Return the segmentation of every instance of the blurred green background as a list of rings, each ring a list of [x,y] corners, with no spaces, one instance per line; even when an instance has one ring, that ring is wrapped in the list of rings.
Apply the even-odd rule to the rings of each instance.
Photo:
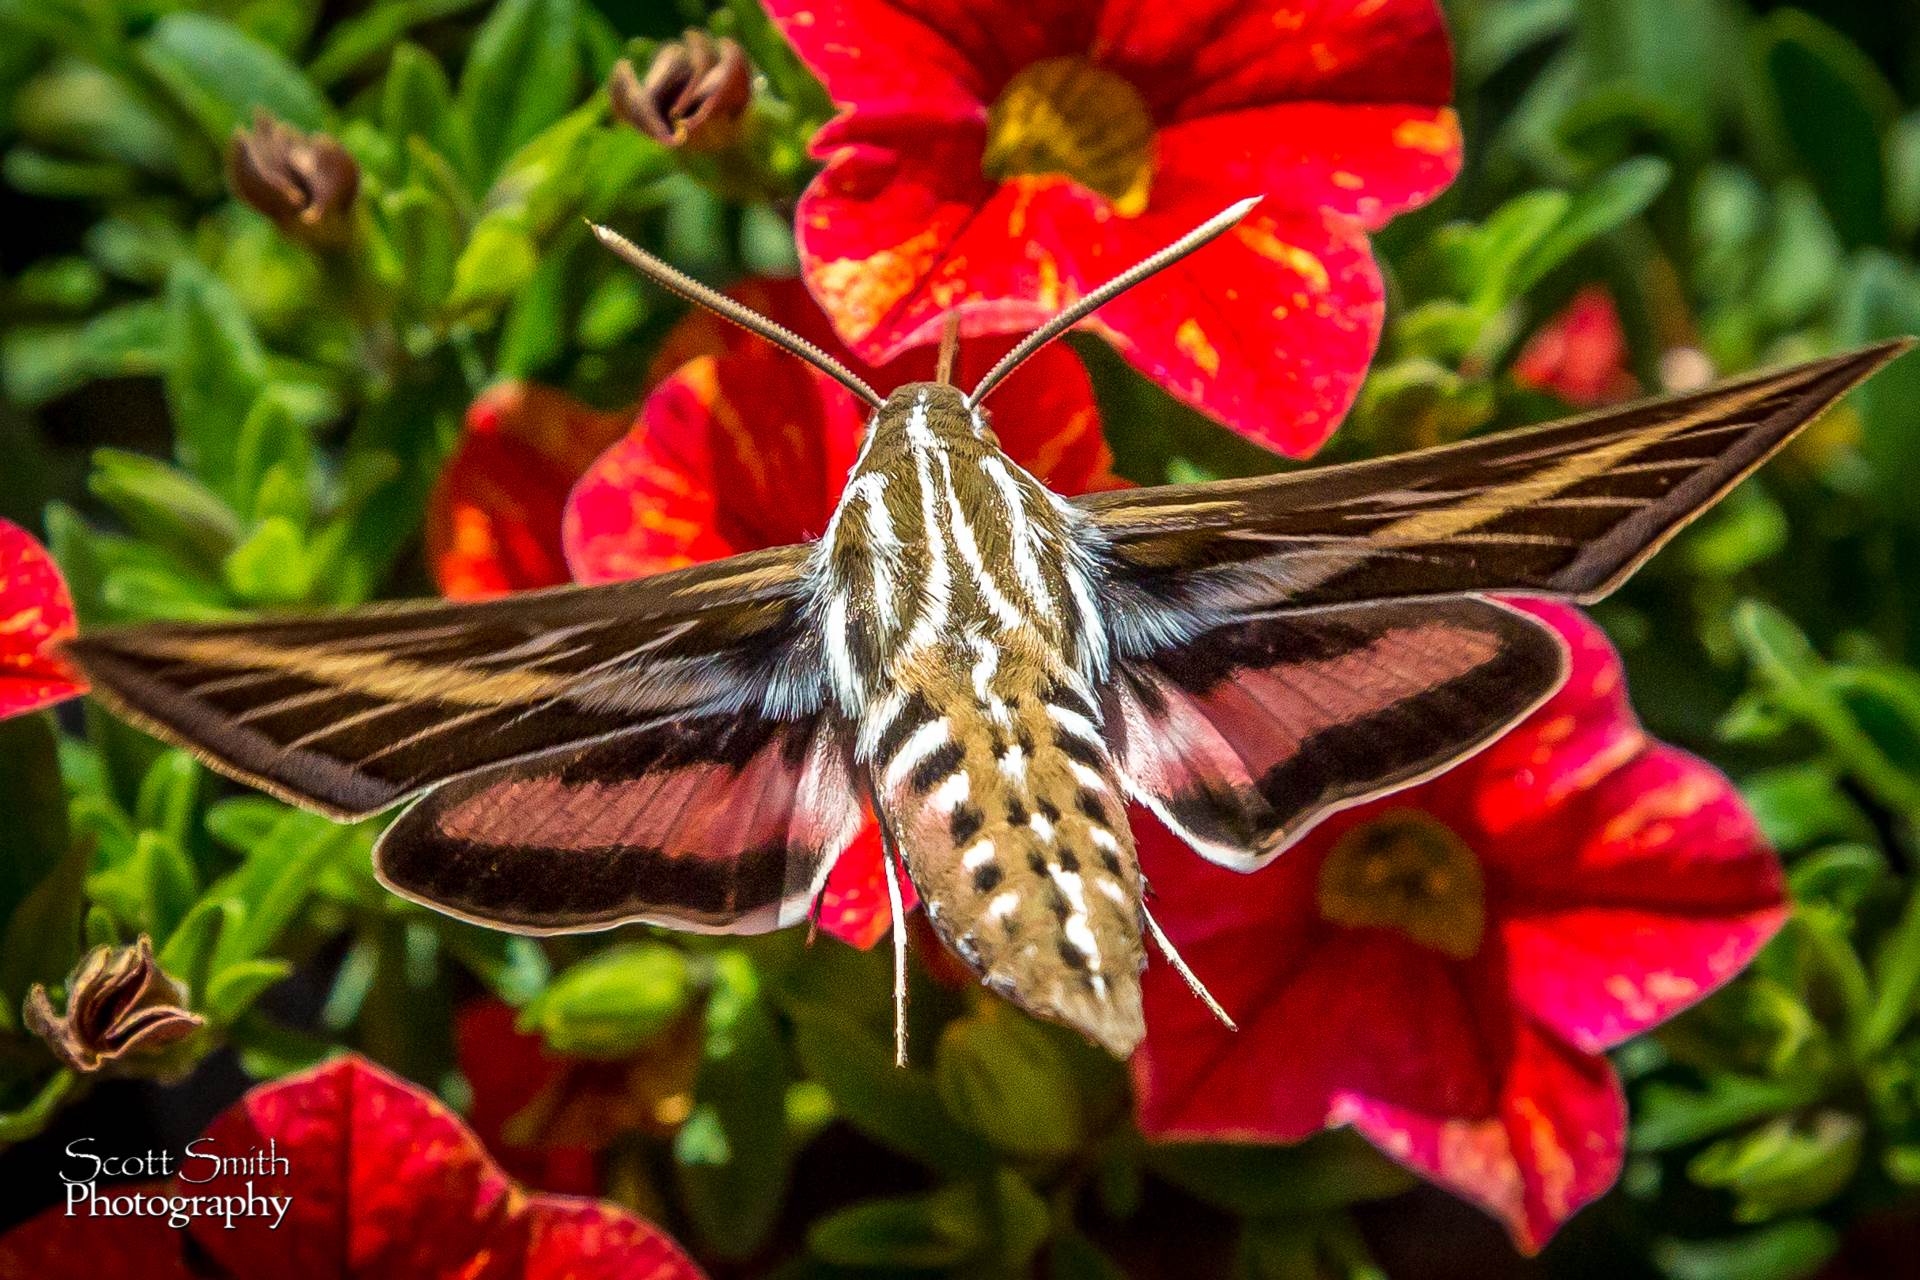
[[[603,1190],[661,1220],[718,1275],[810,1276],[918,1264],[956,1274],[1140,1275],[1665,1277],[1674,1280],[1910,1274],[1920,1247],[1920,496],[1920,360],[1887,371],[1596,611],[1626,654],[1636,703],[1654,733],[1706,755],[1734,775],[1791,869],[1795,919],[1749,973],[1698,1010],[1617,1054],[1635,1112],[1624,1181],[1533,1261],[1516,1259],[1495,1226],[1337,1135],[1285,1151],[1148,1151],[1128,1123],[1122,1071],[1070,1038],[924,982],[915,997],[929,1024],[982,1024],[896,1075],[887,1050],[887,957],[795,939],[530,942],[432,917],[381,892],[366,868],[371,829],[337,827],[228,786],[88,706],[0,725],[0,1139],[10,1218],[54,1198],[49,1158],[66,1134],[103,1130],[182,1141],[244,1085],[349,1044],[462,1102],[451,1028],[458,1003],[492,993],[556,1048],[596,1058],[686,1049],[698,1065],[691,1117],[670,1133],[625,1132],[605,1156]],[[421,511],[474,393],[501,377],[536,378],[607,409],[632,404],[678,308],[591,245],[580,216],[611,219],[706,281],[795,270],[789,219],[827,103],[753,5],[590,0],[0,0],[0,512],[49,541],[88,624],[428,594]],[[1521,359],[1575,296],[1600,285],[1620,315],[1620,377],[1647,391],[1920,329],[1920,6],[1903,0],[1453,0],[1467,169],[1448,195],[1377,237],[1393,300],[1386,341],[1360,403],[1322,459],[1384,453],[1562,413],[1579,394]],[[64,975],[78,942],[152,933],[214,1027],[187,1082],[80,1088],[13,1022],[26,985]],[[720,160],[681,155],[609,120],[600,88],[613,65],[694,24],[738,37],[762,75],[751,143]],[[222,151],[256,106],[340,139],[362,167],[362,224],[349,263],[312,254],[228,193]],[[1167,399],[1092,339],[1073,339],[1093,370],[1120,470],[1141,482],[1253,473],[1275,461]]]

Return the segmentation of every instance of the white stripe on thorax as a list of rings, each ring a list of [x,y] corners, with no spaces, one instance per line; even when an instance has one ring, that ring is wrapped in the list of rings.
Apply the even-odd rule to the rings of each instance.
[[[1026,625],[1027,619],[1000,589],[979,548],[973,528],[962,506],[953,480],[950,462],[944,453],[940,456],[941,478],[955,543],[961,557],[973,575],[980,594],[1005,629],[1011,631]]]
[[[1015,573],[1035,612],[1049,614],[1053,607],[1052,595],[1041,566],[1039,541],[1026,509],[1026,497],[1008,465],[1000,456],[989,454],[981,463],[1007,505]]]

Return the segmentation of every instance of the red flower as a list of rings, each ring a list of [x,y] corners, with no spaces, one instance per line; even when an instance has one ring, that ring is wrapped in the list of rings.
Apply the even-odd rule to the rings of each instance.
[[[596,461],[572,492],[565,516],[565,554],[577,580],[591,582],[617,580],[819,536],[825,528],[857,451],[868,413],[844,388],[785,353],[703,313],[690,318],[669,339],[662,357],[685,361],[652,393],[631,432]],[[1070,348],[1058,345],[1043,351],[1013,376],[996,401],[995,430],[1008,454],[1056,489],[1070,494],[1116,486],[1087,374]],[[885,935],[891,918],[883,885],[878,831],[869,821],[833,869],[820,902],[819,927],[860,947]],[[799,281],[753,285],[735,295],[851,363],[859,374],[885,387],[933,376],[933,355],[922,350],[888,366],[883,380],[841,348]],[[962,365],[981,374],[1012,344],[1003,338],[962,344]]]
[[[596,1200],[526,1193],[502,1173],[459,1120],[430,1094],[352,1055],[252,1091],[214,1121],[196,1148],[203,1153],[232,1157],[271,1153],[287,1162],[276,1170],[213,1175],[207,1163],[180,1158],[170,1182],[98,1185],[101,1197],[129,1197],[288,1197],[284,1216],[212,1216],[192,1216],[181,1230],[161,1216],[90,1217],[86,1205],[54,1207],[0,1239],[0,1275],[62,1280],[190,1280],[193,1276],[293,1280],[435,1280],[699,1280],[700,1272],[662,1233],[625,1210]]]
[[[1431,781],[1330,818],[1270,868],[1248,878],[1206,864],[1159,826],[1142,824],[1142,856],[1165,927],[1242,1028],[1237,1035],[1218,1026],[1163,965],[1145,975],[1149,1033],[1135,1064],[1142,1127],[1153,1136],[1290,1142],[1330,1125],[1351,1124],[1388,1154],[1500,1216],[1521,1248],[1536,1250],[1568,1216],[1612,1185],[1620,1166],[1626,1113],[1620,1087],[1601,1051],[1665,1020],[1735,974],[1783,921],[1782,874],[1730,784],[1704,762],[1648,739],[1629,710],[1618,659],[1600,631],[1572,608],[1536,602],[1521,606],[1552,623],[1572,646],[1573,677],[1559,694],[1489,749]]]
[[[510,381],[487,389],[468,409],[462,441],[439,478],[429,503],[426,525],[427,554],[441,592],[451,598],[475,598],[566,583],[568,578],[559,540],[561,514],[569,489],[588,463],[628,428],[632,414],[599,412],[552,388]]]
[[[844,111],[812,143],[826,167],[801,199],[796,225],[804,272],[842,335],[870,360],[882,361],[932,337],[944,313],[959,306],[970,332],[1024,330],[1247,194],[1268,197],[1234,232],[1148,285],[1108,305],[1093,322],[1149,377],[1252,439],[1300,457],[1311,453],[1333,430],[1358,389],[1382,325],[1382,286],[1366,233],[1443,190],[1460,167],[1460,133],[1451,109],[1451,52],[1434,0],[1205,0],[1168,6],[1118,0],[770,0],[768,10]]]
[[[1602,286],[1590,286],[1580,291],[1566,308],[1531,339],[1513,365],[1513,376],[1521,385],[1551,393],[1574,405],[1593,408],[1634,398],[1641,388],[1630,369],[1627,342],[1615,302]]]
[[[665,1135],[675,1131],[692,1110],[692,1091],[700,1060],[699,1020],[690,1017],[635,1055],[610,1061],[567,1056],[548,1049],[540,1036],[517,1030],[515,1010],[499,1000],[483,999],[467,1003],[455,1017],[456,1059],[473,1092],[469,1118],[473,1129],[510,1175],[544,1190],[587,1195],[599,1185],[596,1154],[624,1134],[635,1132]]]
[[[48,553],[24,530],[0,518],[0,718],[38,710],[87,691],[86,681],[59,653],[59,645],[75,631],[75,615],[67,587]]]

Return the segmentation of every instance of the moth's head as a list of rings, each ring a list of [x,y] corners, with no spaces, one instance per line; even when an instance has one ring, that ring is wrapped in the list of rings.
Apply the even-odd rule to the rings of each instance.
[[[876,413],[872,429],[879,435],[926,433],[947,439],[957,434],[991,439],[982,412],[969,406],[964,393],[954,385],[940,382],[916,382],[903,385],[889,395]]]

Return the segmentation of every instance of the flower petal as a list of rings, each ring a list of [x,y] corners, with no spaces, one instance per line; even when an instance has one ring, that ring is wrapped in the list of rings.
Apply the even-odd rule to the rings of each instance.
[[[58,645],[75,632],[75,615],[66,585],[50,556],[26,531],[8,521],[0,520],[0,718],[43,708],[86,691],[85,679],[59,654]]]
[[[532,1148],[515,1145],[506,1136],[511,1122],[543,1093],[558,1083],[567,1063],[547,1051],[541,1036],[518,1030],[515,1010],[497,999],[468,1001],[456,1014],[454,1029],[457,1060],[473,1094],[467,1122],[505,1170],[522,1182],[544,1190],[589,1195],[597,1187],[597,1170],[593,1152],[583,1147],[548,1145]]]
[[[222,1173],[196,1182],[206,1167],[184,1167],[173,1194],[247,1194],[291,1196],[291,1206],[277,1228],[270,1217],[235,1218],[231,1231],[217,1218],[195,1218],[190,1229],[196,1244],[228,1274],[296,1280],[532,1280],[563,1276],[631,1275],[668,1280],[699,1280],[699,1272],[654,1228],[613,1205],[546,1195],[528,1197],[489,1159],[476,1137],[437,1098],[353,1055],[252,1091],[207,1129],[203,1150],[228,1155],[269,1152],[287,1161],[283,1174]]]
[[[1648,742],[1628,702],[1623,666],[1605,633],[1578,609],[1549,601],[1517,598],[1505,602],[1550,624],[1569,646],[1569,677],[1560,690],[1520,725],[1455,770],[1456,784],[1449,788],[1462,810],[1462,819],[1494,837],[1546,819],[1556,809],[1644,751]],[[1497,860],[1505,849],[1524,861],[1533,854],[1526,842],[1488,841],[1481,855]]]
[[[1553,393],[1571,404],[1590,408],[1630,399],[1641,389],[1630,367],[1627,340],[1615,303],[1605,288],[1597,285],[1582,289],[1566,307],[1528,342],[1511,369],[1518,384]]]
[[[1444,106],[1453,94],[1452,56],[1443,16],[1435,0],[1371,0],[1367,3],[1325,3],[1321,0],[1192,0],[1178,5],[1105,3],[1094,51],[1098,61],[1142,88],[1162,120],[1179,121],[1287,102]]]
[[[1256,209],[1234,231],[1163,273],[1150,288],[1134,289],[1103,308],[1096,322],[1127,358],[1162,386],[1251,440],[1294,457],[1309,456],[1332,434],[1357,394],[1378,340],[1385,313],[1380,273],[1356,224],[1339,216],[1299,214],[1278,207]],[[1132,248],[1119,256],[1137,261],[1218,210],[1211,205],[1175,216],[1144,217],[1128,224]]]
[[[1449,108],[1451,61],[1444,25],[1433,0],[1331,6],[1268,0],[1206,0],[1195,6],[1079,5],[1096,29],[1056,4],[992,4],[961,17],[945,4],[915,6],[915,40],[932,33],[943,60],[925,88],[845,33],[849,15],[892,6],[805,0],[775,7],[783,27],[848,112],[820,131],[813,148],[827,163],[801,200],[796,224],[804,271],[843,338],[876,362],[930,340],[944,313],[959,308],[968,333],[1026,329],[1246,194],[1266,194],[1267,206],[1238,231],[1237,249],[1215,246],[1104,311],[1097,322],[1147,375],[1254,440],[1299,456],[1313,451],[1350,406],[1376,342],[1382,317],[1381,284],[1361,230],[1434,196],[1460,167],[1459,125]],[[1085,56],[1143,91],[1157,126],[1155,168],[1145,215],[1120,218],[1108,200],[1062,175],[1022,176],[1000,182],[985,175],[986,112],[960,110],[970,95],[985,104],[1021,68],[1051,56]]]
[[[702,1280],[702,1272],[662,1232],[625,1210],[607,1202],[548,1195],[534,1196],[526,1208],[532,1226],[523,1274],[524,1280]]]
[[[552,388],[524,383],[503,383],[484,391],[467,412],[465,435],[438,480],[429,501],[426,523],[428,559],[442,593],[452,598],[475,598],[561,584],[568,580],[560,539],[562,511],[568,492],[582,470],[625,430],[631,414],[599,412]]]
[[[1187,120],[1161,131],[1160,150],[1164,180],[1182,182],[1183,205],[1222,207],[1250,193],[1268,192],[1270,207],[1297,210],[1317,208],[1355,218],[1367,227],[1377,229],[1398,213],[1425,203],[1446,189],[1457,175],[1463,158],[1458,119],[1449,107],[1300,102],[1262,106]]]
[[[1009,24],[981,22],[977,6],[962,0],[935,0],[910,7],[887,0],[767,0],[765,7],[799,55],[823,81],[836,102],[878,112],[912,114],[938,121],[983,117],[986,104],[1004,82],[1003,60],[1031,49],[1033,26],[1025,17],[1050,7],[1044,4],[1023,7]]]
[[[1345,1117],[1384,1153],[1500,1217],[1521,1250],[1535,1253],[1574,1212],[1606,1191],[1618,1177],[1624,1146],[1626,1111],[1618,1080],[1604,1058],[1582,1054],[1522,1020],[1515,1028],[1511,1050],[1505,1059],[1497,1114],[1482,1119],[1439,1116],[1378,1100],[1355,1099]]]
[[[851,395],[783,352],[764,349],[721,357],[700,357],[683,366],[648,398],[631,432],[591,464],[568,503],[562,531],[573,576],[583,582],[609,582],[705,561],[750,549],[802,541],[822,533],[857,449],[865,417]]]
[[[77,1208],[71,1217],[64,1205],[55,1205],[0,1237],[0,1275],[49,1280],[193,1280],[197,1273],[185,1264],[178,1233],[168,1226],[165,1216],[124,1216],[111,1219],[111,1227],[103,1230],[101,1220],[85,1217],[85,1210]],[[100,1193],[109,1196],[169,1194],[171,1187],[166,1182],[100,1185]]]
[[[1513,914],[1505,928],[1514,997],[1540,1021],[1586,1051],[1598,1052],[1675,1015],[1736,974],[1783,923],[1786,913],[1784,877],[1737,792],[1719,772],[1674,748],[1656,747],[1607,777],[1556,820],[1585,839],[1529,841],[1540,857],[1512,860],[1504,872]]]
[[[196,1218],[191,1229],[197,1243],[232,1275],[270,1275],[286,1280],[374,1279],[384,1277],[510,1277],[524,1248],[517,1192],[454,1113],[423,1091],[355,1057],[345,1057],[252,1091],[208,1127],[204,1149],[229,1155],[271,1148],[287,1161],[287,1172],[254,1178],[258,1194],[291,1196],[292,1204],[276,1229],[272,1217],[236,1218],[230,1231],[220,1219]],[[179,1193],[210,1194],[244,1193],[244,1177],[232,1173],[199,1182],[207,1167],[183,1166]]]

